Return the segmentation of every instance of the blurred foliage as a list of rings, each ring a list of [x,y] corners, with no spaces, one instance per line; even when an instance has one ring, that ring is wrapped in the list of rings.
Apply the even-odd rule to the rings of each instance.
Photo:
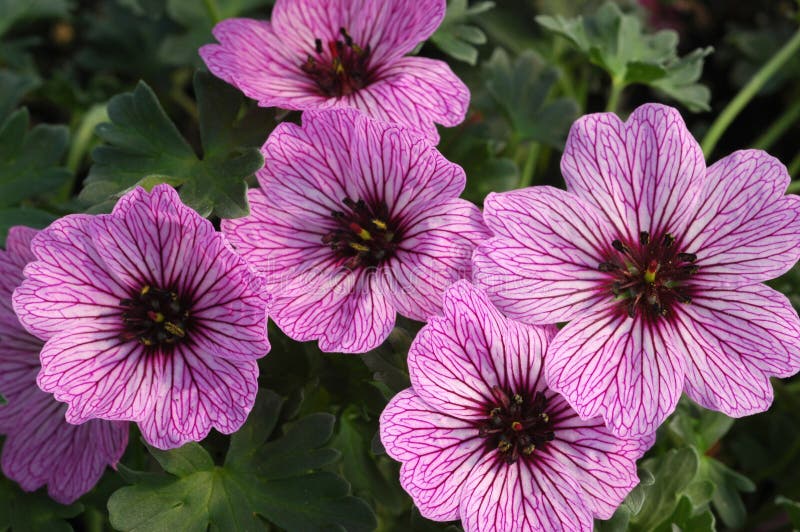
[[[40,227],[68,212],[107,210],[131,186],[168,182],[178,187],[183,199],[204,215],[232,217],[247,213],[245,191],[261,161],[259,148],[282,115],[245,99],[238,91],[204,72],[196,48],[212,41],[214,22],[233,16],[269,17],[270,0],[0,0],[0,236],[16,223]],[[731,2],[654,0],[602,3],[597,0],[449,0],[445,22],[417,53],[446,60],[469,87],[473,98],[466,121],[456,128],[442,129],[441,152],[467,169],[465,197],[480,204],[487,193],[541,184],[563,186],[558,162],[569,127],[576,116],[613,107],[623,116],[645,100],[678,103],[691,130],[699,137],[722,108],[798,27],[797,1]],[[363,356],[322,354],[314,345],[293,343],[271,325],[272,352],[261,361],[259,403],[244,429],[231,437],[214,433],[201,443],[166,452],[148,449],[134,436],[120,467],[74,505],[62,508],[40,491],[26,495],[8,480],[0,479],[0,530],[206,529],[335,529],[397,531],[459,530],[458,525],[429,522],[420,516],[398,482],[399,465],[385,454],[377,437],[379,415],[389,398],[410,384],[404,357],[420,324],[401,319],[386,344]],[[656,445],[640,463],[640,483],[610,520],[597,522],[597,530],[786,530],[800,527],[800,423],[800,380],[775,381],[775,404],[768,413],[735,421],[685,401],[659,431]],[[796,179],[800,175],[800,157],[800,58],[794,57],[767,84],[721,139],[719,153],[758,144],[786,161]],[[800,274],[797,268],[772,283],[800,310]]]

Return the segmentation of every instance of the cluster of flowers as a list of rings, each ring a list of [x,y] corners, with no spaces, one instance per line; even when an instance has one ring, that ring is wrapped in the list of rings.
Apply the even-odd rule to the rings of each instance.
[[[462,198],[464,171],[437,152],[435,123],[454,125],[464,119],[470,93],[444,62],[404,56],[431,34],[444,17],[444,0],[277,0],[271,22],[237,19],[221,22],[213,32],[220,43],[199,50],[210,70],[264,105],[303,110],[302,125],[280,124],[262,146],[266,163],[249,195],[251,215],[221,222],[221,232],[181,202],[172,187],[138,188],[122,197],[110,215],[67,215],[42,231],[14,228],[0,257],[0,391],[9,403],[0,408],[0,431],[7,435],[1,462],[5,474],[30,490],[47,484],[52,498],[69,503],[94,485],[106,465],[118,462],[127,442],[127,422],[136,422],[148,444],[167,450],[205,437],[211,428],[230,434],[242,425],[256,399],[259,358],[267,353],[266,312],[288,336],[300,341],[316,340],[324,352],[364,353],[383,343],[398,314],[425,322],[407,357],[412,386],[393,398],[381,416],[381,439],[389,455],[402,462],[401,482],[426,518],[462,521],[467,530],[592,529],[592,518],[608,518],[637,482],[636,461],[652,445],[654,431],[674,409],[682,391],[702,405],[736,417],[766,410],[771,402],[770,376],[786,377],[800,370],[800,320],[785,297],[760,283],[786,272],[800,257],[800,197],[784,196],[789,178],[782,164],[762,151],[738,151],[706,169],[702,153],[676,110],[660,105],[642,105],[624,123],[612,114],[585,115],[572,127],[561,164],[568,191],[541,186],[488,196],[484,212]]]

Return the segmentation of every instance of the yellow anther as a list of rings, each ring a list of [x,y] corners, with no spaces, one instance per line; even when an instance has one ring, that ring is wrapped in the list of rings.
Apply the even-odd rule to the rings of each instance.
[[[154,321],[157,323],[159,323],[163,322],[165,318],[164,314],[159,312],[160,313],[155,313],[153,320]]]
[[[371,240],[371,235],[367,230],[362,228],[358,233],[358,236],[363,240]]]
[[[498,445],[498,449],[502,452],[506,452],[510,450],[512,446],[510,442],[503,440]]]
[[[513,401],[517,404],[522,404],[523,402],[523,398],[518,394],[514,394],[513,399]]]
[[[381,230],[386,230],[387,228],[387,224],[382,221],[378,219],[376,219],[371,220],[371,221],[374,226]]]
[[[144,285],[140,291],[140,295],[144,296],[145,295],[150,291],[150,286],[148,285]]]
[[[152,346],[153,344],[153,343],[150,339],[146,338],[140,338],[140,341],[143,345],[148,346]]]
[[[185,336],[185,332],[182,328],[175,324],[171,322],[166,322],[164,325],[164,329],[168,332],[174,336],[183,338]]]
[[[652,271],[648,269],[647,271],[646,269],[644,276],[644,280],[648,283],[654,283],[656,278],[656,271]]]
[[[369,247],[365,245],[358,243],[354,242],[350,242],[350,247],[359,252],[367,252],[369,251]]]
[[[527,446],[526,446],[522,449],[522,453],[525,455],[530,455],[534,452],[535,448],[535,444],[531,444]]]
[[[548,414],[543,412],[543,413],[540,414],[540,418],[546,423],[549,422],[549,418]]]

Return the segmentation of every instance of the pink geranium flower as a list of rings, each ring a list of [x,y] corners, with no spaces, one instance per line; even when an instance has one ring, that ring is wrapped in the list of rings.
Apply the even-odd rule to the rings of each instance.
[[[261,189],[251,189],[248,194],[252,212],[248,217],[222,221],[222,230],[237,250],[264,274],[270,293],[274,295],[269,314],[286,334],[299,341],[318,340],[321,350],[358,353],[373,349],[385,340],[394,324],[396,313],[421,321],[439,310],[444,287],[470,274],[470,257],[476,243],[488,235],[476,206],[458,197],[466,185],[463,169],[445,159],[428,141],[398,126],[372,120],[355,110],[335,110],[303,114],[303,126],[282,123],[271,135],[262,149],[266,163],[257,175]]]
[[[543,374],[544,354],[555,332],[555,327],[536,327],[508,320],[491,304],[485,294],[465,281],[460,281],[446,291],[443,316],[432,317],[413,342],[407,358],[413,387],[401,392],[390,401],[380,418],[380,437],[388,455],[402,462],[400,482],[425,517],[439,521],[461,519],[466,531],[557,530],[592,530],[593,518],[608,519],[638,481],[635,462],[652,442],[652,436],[625,441],[611,434],[600,417],[582,421],[561,396],[546,386]]]
[[[439,138],[434,123],[452,127],[463,121],[469,101],[469,91],[444,62],[421,57],[404,57],[432,34],[442,21],[445,13],[445,0],[276,0],[271,20],[229,19],[218,23],[213,32],[220,44],[205,45],[198,51],[212,73],[235,86],[262,106],[299,110],[315,110],[337,108],[356,108],[378,119],[402,124],[417,129],[434,141]]]
[[[737,417],[766,410],[773,400],[769,376],[787,377],[800,370],[800,320],[785,296],[759,283],[787,272],[800,255],[800,197],[784,195],[790,178],[782,163],[758,150],[738,151],[706,169],[701,151],[676,110],[658,104],[639,107],[624,124],[611,113],[591,114],[575,122],[570,133],[561,165],[568,191],[539,187],[488,196],[484,216],[495,237],[481,245],[474,257],[477,282],[491,292],[492,301],[508,316],[535,324],[571,321],[558,335],[549,349],[548,384],[563,394],[584,419],[602,415],[617,434],[651,433],[674,409],[682,390],[701,405]]]
[[[47,484],[49,496],[63,504],[70,504],[94,487],[108,465],[115,467],[125,450],[128,439],[128,423],[92,420],[80,425],[69,424],[65,419],[66,405],[55,401],[52,396],[41,391],[36,384],[36,376],[40,368],[39,355],[44,343],[30,334],[22,327],[12,309],[11,302],[13,289],[22,282],[24,265],[36,259],[30,249],[30,241],[38,231],[23,227],[12,227],[9,233],[5,251],[0,251],[0,392],[8,404],[0,406],[0,433],[6,436],[2,452],[2,469],[5,476],[19,483],[25,491],[34,491]]]
[[[256,360],[270,349],[265,336],[265,303],[260,294],[261,283],[209,222],[181,203],[174,189],[161,184],[148,193],[139,187],[122,197],[110,215],[71,215],[58,220],[34,237],[31,247],[37,260],[25,268],[26,279],[14,293],[14,307],[22,323],[32,333],[47,341],[41,353],[40,387],[68,405],[66,420],[78,424],[93,418],[136,421],[147,443],[166,449],[204,438],[212,427],[224,433],[233,433],[243,424],[255,401],[258,371]]]

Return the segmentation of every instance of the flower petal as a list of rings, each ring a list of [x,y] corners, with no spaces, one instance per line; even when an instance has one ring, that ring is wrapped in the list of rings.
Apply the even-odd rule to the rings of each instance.
[[[68,403],[70,407],[65,415],[70,423],[82,423],[93,418],[136,421],[142,418],[151,406],[152,388],[157,380],[156,362],[159,357],[149,355],[140,343],[120,340],[108,319],[99,319],[91,325],[82,324],[63,331],[50,339],[43,348],[40,357],[42,366],[37,382],[42,391],[54,394],[56,400]]]
[[[458,519],[458,503],[461,497],[461,487],[470,471],[485,452],[485,443],[478,435],[478,431],[473,424],[439,413],[419,398],[411,387],[396,395],[389,403],[380,416],[380,437],[385,449],[392,458],[403,462],[401,473],[401,483],[426,518],[441,521]]]
[[[331,100],[320,94],[315,84],[301,68],[309,52],[313,50],[314,38],[303,43],[291,38],[278,38],[270,22],[239,18],[231,18],[220,22],[213,29],[214,37],[221,43],[205,45],[199,49],[199,54],[213,74],[238,88],[247,96],[258,101],[261,106],[268,107],[274,106],[290,109],[302,109],[324,105]]]
[[[546,459],[555,470],[569,471],[580,487],[579,493],[594,516],[601,519],[609,519],[627,495],[639,482],[636,472],[636,461],[653,442],[655,438],[651,435],[631,440],[624,440],[612,434],[606,427],[601,417],[582,421],[560,396],[556,396],[548,400],[548,411],[565,410],[557,419],[553,415],[555,439],[547,444],[547,448],[542,451],[548,455]]]
[[[138,424],[147,443],[161,449],[177,448],[189,441],[199,441],[206,437],[212,427],[224,434],[231,434],[240,428],[253,406],[257,390],[258,370],[257,362],[253,360],[232,361],[183,344],[178,344],[171,356],[163,356],[154,361],[156,377],[152,389],[152,408]]]
[[[597,207],[609,223],[615,227],[619,237],[633,242],[638,241],[640,231],[647,231],[651,234],[661,234],[682,229],[692,212],[691,208],[703,182],[705,163],[701,149],[688,130],[676,109],[658,104],[647,104],[637,108],[624,124],[613,113],[598,113],[585,116],[573,123],[560,166],[569,190]]]
[[[33,334],[46,339],[64,329],[67,323],[80,324],[119,310],[119,301],[129,296],[129,288],[119,279],[109,274],[107,267],[95,248],[94,215],[69,215],[53,222],[47,229],[40,231],[30,245],[37,259],[25,268],[26,280],[14,291],[13,306],[24,327]]]
[[[340,28],[344,28],[352,37],[354,42],[363,48],[369,46],[372,52],[372,64],[382,64],[411,52],[418,43],[427,39],[441,23],[445,14],[445,0],[385,0],[378,2],[371,0],[298,0],[289,1],[279,0],[273,9],[272,18],[276,33],[283,39],[289,40],[294,47],[306,47],[305,53],[312,53],[314,40],[319,37],[323,42],[341,39]]]
[[[464,121],[471,96],[469,90],[445,62],[421,57],[404,57],[381,69],[379,80],[358,91],[351,94],[348,98],[352,105],[372,117],[382,121],[403,124],[421,133],[433,143],[438,143],[440,137],[433,122],[449,127],[457,125]]]
[[[765,152],[758,150],[743,150],[734,153],[722,159],[709,168],[705,182],[697,203],[697,211],[691,221],[683,241],[686,251],[697,254],[697,283],[730,288],[772,279],[786,272],[800,257],[800,197],[794,195],[784,196],[790,177],[783,164]]]
[[[551,187],[536,187],[499,194],[490,194],[485,201],[485,221],[496,237],[479,245],[473,257],[475,283],[487,291],[495,304],[509,317],[530,323],[554,323],[568,320],[612,295],[602,287],[608,286],[609,274],[598,271],[598,266],[602,263],[613,239],[608,224],[597,215],[594,208],[575,196]]]
[[[631,318],[611,310],[573,320],[557,334],[548,351],[548,364],[545,368],[549,388],[561,393],[584,420],[602,415],[612,432],[621,437],[636,437],[653,432],[674,409],[682,391],[685,368],[683,357],[675,353],[670,344],[671,332],[663,323],[649,323],[639,317]]]
[[[720,411],[732,417],[739,417],[768,410],[773,396],[769,376],[788,377],[800,371],[800,319],[785,296],[765,285],[757,284],[729,290],[719,289],[708,290],[693,299],[692,304],[683,306],[676,319],[677,333],[675,343],[687,357],[685,388],[687,395],[704,407]]]
[[[364,353],[379,346],[388,336],[394,325],[396,313],[380,289],[380,285],[371,272],[338,270],[331,267],[318,270],[310,270],[305,274],[288,281],[286,287],[275,298],[271,307],[272,318],[285,334],[298,341],[319,340],[319,348],[325,352]]]
[[[81,425],[70,425],[64,418],[66,406],[57,402],[50,396],[42,392],[32,383],[26,396],[17,398],[24,403],[24,418],[20,418],[20,423],[8,435],[3,446],[2,459],[3,474],[19,483],[24,490],[33,491],[47,484],[50,497],[62,504],[70,504],[97,484],[107,465],[115,466],[125,450],[128,438],[128,424],[123,422],[110,422],[99,420],[91,420]]]
[[[545,461],[530,462],[522,459],[508,466],[493,453],[486,456],[471,472],[463,488],[459,511],[465,532],[526,530],[570,530],[591,531],[593,523],[591,514],[582,501],[578,491],[579,487],[566,471],[554,469]]]
[[[428,317],[441,312],[444,290],[457,280],[471,277],[471,257],[475,246],[489,235],[483,223],[480,211],[475,205],[465,200],[456,199],[428,209],[424,217],[417,217],[403,235],[403,239],[395,255],[378,273],[383,285],[383,290],[399,313],[407,317],[424,322]]]
[[[537,390],[542,384],[539,379],[542,355],[553,332],[550,328],[536,328],[509,321],[490,303],[486,294],[464,281],[459,281],[448,289],[444,298],[444,316],[432,317],[418,334],[410,348],[408,358],[409,373],[414,389],[424,401],[439,412],[465,420],[480,420],[487,416],[486,405],[493,402],[492,387],[497,386],[506,389],[512,387],[516,390]]]

